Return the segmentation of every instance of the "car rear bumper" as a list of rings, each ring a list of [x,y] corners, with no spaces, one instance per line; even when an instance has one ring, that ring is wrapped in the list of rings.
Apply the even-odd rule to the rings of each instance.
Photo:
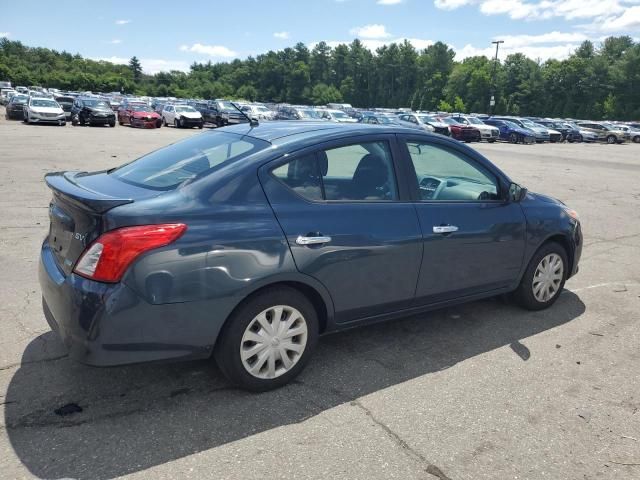
[[[109,284],[92,281],[74,274],[66,276],[59,268],[47,240],[42,245],[39,267],[39,280],[41,288],[44,314],[50,326],[59,336],[67,348],[71,358],[86,364],[97,366],[109,366],[163,360],[207,358],[211,353],[220,329],[231,308],[212,309],[210,302],[194,302],[153,305],[148,303],[123,283]]]

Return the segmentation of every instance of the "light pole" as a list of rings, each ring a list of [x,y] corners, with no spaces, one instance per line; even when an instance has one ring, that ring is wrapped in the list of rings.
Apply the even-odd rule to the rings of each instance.
[[[492,74],[491,85],[491,92],[489,106],[489,115],[493,114],[493,112],[495,105],[495,79],[498,60],[498,53],[500,44],[505,42],[502,40],[498,40],[490,42],[496,45],[496,51],[493,68]]]

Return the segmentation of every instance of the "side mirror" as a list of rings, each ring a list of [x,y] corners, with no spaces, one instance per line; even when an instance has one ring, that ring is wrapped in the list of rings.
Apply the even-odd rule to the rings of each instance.
[[[526,196],[528,192],[527,188],[519,185],[515,183],[511,183],[509,186],[509,193],[508,197],[509,201],[516,202],[521,202]]]

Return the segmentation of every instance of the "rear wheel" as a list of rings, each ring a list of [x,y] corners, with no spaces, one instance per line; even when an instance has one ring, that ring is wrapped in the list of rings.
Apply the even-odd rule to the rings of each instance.
[[[633,142],[636,143],[640,143],[640,135],[638,135],[633,137]]]
[[[515,300],[523,307],[530,310],[541,310],[549,307],[556,301],[564,286],[568,273],[568,266],[567,253],[563,246],[555,242],[550,242],[543,245],[533,256],[525,272],[518,288],[514,293]]]
[[[133,117],[129,117],[128,122],[131,127],[135,126],[133,124]]]
[[[509,141],[514,144],[518,143],[518,135],[514,132],[512,132],[509,136]]]
[[[85,120],[83,115],[81,113],[78,118],[79,124],[82,126],[86,125],[85,124]]]
[[[611,135],[607,136],[606,140],[608,144],[615,144],[617,140],[615,136],[614,135]]]
[[[230,381],[242,388],[254,391],[264,391],[283,386],[300,373],[312,354],[317,342],[319,329],[316,311],[310,301],[297,290],[286,287],[269,289],[248,298],[228,319],[219,338],[214,354],[217,363],[224,374]]]

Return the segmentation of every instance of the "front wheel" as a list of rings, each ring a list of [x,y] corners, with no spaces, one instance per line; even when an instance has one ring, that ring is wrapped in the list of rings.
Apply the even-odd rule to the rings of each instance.
[[[113,128],[113,126],[114,128],[116,123],[115,119],[111,119],[113,120],[109,120],[109,126]]]
[[[156,128],[161,128],[162,126],[162,122],[159,118],[156,122]]]
[[[616,137],[614,135],[610,135],[606,137],[607,144],[615,144],[617,141]]]
[[[555,242],[549,242],[541,247],[533,256],[524,274],[518,289],[513,293],[518,304],[529,310],[540,310],[550,307],[557,299],[564,286],[568,273],[568,264],[567,253],[563,246]]]
[[[635,143],[640,143],[640,135],[636,136],[634,136],[632,140]]]
[[[266,391],[285,385],[300,373],[311,356],[317,343],[319,328],[317,314],[311,302],[299,291],[285,286],[269,289],[248,298],[228,319],[218,340],[214,354],[216,361],[224,375],[233,383],[242,388],[253,391]]]
[[[509,141],[514,144],[518,143],[518,135],[514,132],[509,135]]]

